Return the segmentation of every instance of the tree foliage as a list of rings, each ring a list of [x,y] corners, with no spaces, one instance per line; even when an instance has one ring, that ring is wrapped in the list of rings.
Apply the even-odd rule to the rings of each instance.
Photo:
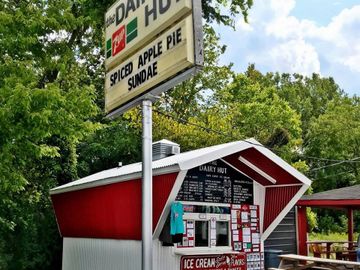
[[[0,3],[0,106],[0,269],[59,269],[61,262],[61,243],[49,198],[49,189],[95,172],[117,166],[118,162],[131,163],[140,160],[140,143],[141,137],[140,112],[138,108],[133,110],[120,119],[110,122],[103,119],[104,96],[103,15],[114,0],[84,0],[80,1],[60,0],[7,0]],[[205,47],[205,65],[202,73],[162,95],[160,101],[154,106],[154,140],[167,138],[180,144],[183,151],[250,137],[254,137],[314,179],[314,191],[359,183],[359,99],[347,97],[331,78],[323,78],[316,74],[308,78],[298,74],[260,73],[252,64],[244,74],[235,74],[231,64],[221,65],[219,59],[226,49],[209,23],[215,22],[234,27],[234,16],[241,14],[246,22],[248,12],[253,4],[252,0],[203,0]]]
[[[103,15],[114,0],[87,0],[81,1],[59,0],[7,0],[0,3],[0,197],[0,269],[60,269],[61,244],[49,198],[49,189],[53,187],[73,180],[83,175],[114,166],[120,161],[127,163],[133,162],[139,158],[139,131],[125,119],[109,123],[103,120],[103,87],[104,83],[103,50]],[[205,20],[231,25],[234,15],[241,13],[246,17],[252,2],[248,0],[202,1]],[[222,7],[229,5],[231,13],[225,14],[221,13]]]
[[[92,52],[85,48],[81,29],[90,27],[89,20],[77,13],[79,9],[76,3],[64,1],[2,1],[0,5],[0,82],[0,233],[0,264],[2,269],[55,269],[59,262],[61,247],[48,195],[50,188],[77,178],[76,163],[76,144],[100,126],[90,120],[100,112],[95,102],[97,98],[95,88],[90,79],[89,67],[79,60]]]
[[[358,98],[346,98],[329,103],[328,107],[324,113],[311,123],[307,135],[307,144],[305,147],[305,153],[309,155],[323,158],[323,160],[308,163],[313,167],[312,175],[315,180],[313,186],[315,191],[328,190],[334,188],[338,188],[356,184],[360,184],[359,172],[360,168],[360,104]]]
[[[240,13],[242,13],[245,21],[247,22],[248,13],[253,4],[253,0],[214,0],[216,1],[202,0],[202,7],[204,16],[207,22],[211,22],[216,21],[217,23],[221,23],[225,25],[232,26],[234,27],[234,16]],[[221,11],[226,7],[229,12],[226,13]]]

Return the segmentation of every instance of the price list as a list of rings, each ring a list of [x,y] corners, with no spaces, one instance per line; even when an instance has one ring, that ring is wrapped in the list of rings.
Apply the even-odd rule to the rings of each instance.
[[[185,201],[192,201],[203,202],[220,203],[253,204],[253,181],[243,174],[230,166],[221,160],[216,160],[192,169],[188,171],[176,200]]]
[[[253,204],[253,183],[251,179],[246,179],[238,180],[240,179],[235,179],[233,180],[232,189],[232,203],[237,204],[249,203]]]

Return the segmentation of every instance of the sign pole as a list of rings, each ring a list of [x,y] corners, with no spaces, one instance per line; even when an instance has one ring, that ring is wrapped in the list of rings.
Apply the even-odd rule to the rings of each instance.
[[[152,221],[152,179],[152,101],[149,99],[144,99],[142,102],[142,126],[143,130],[142,141],[142,160],[143,158],[142,167],[142,226],[142,270],[153,270],[152,263],[152,226],[153,228]]]

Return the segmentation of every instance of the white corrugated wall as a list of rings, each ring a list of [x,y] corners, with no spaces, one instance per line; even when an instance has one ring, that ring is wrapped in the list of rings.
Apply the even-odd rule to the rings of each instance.
[[[64,238],[63,243],[63,270],[141,270],[141,241],[125,240],[95,239],[74,238]],[[153,270],[180,270],[180,256],[174,255],[171,247],[162,247],[160,242],[156,240],[154,241],[153,256]]]
[[[153,260],[154,270],[179,270],[180,268],[180,261],[181,257],[182,256],[173,254],[173,247],[163,247],[160,241],[156,240],[154,242],[153,256]]]

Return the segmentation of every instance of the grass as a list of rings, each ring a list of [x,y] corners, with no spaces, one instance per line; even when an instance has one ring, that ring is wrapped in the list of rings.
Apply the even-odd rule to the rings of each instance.
[[[342,241],[347,241],[348,239],[348,235],[345,233],[331,233],[327,234],[315,233],[310,233],[309,236],[308,235],[310,241],[321,240],[325,240]],[[354,239],[357,239],[357,235],[354,234]]]
[[[323,240],[340,241],[347,241],[348,239],[348,234],[344,233],[331,233],[327,234],[315,233],[310,233],[308,236],[308,240],[310,241]],[[332,246],[332,249],[335,250],[342,250],[344,246],[342,244],[338,243],[339,244],[334,243]],[[354,240],[356,240],[358,235],[357,233],[354,233],[354,237],[353,235]]]

